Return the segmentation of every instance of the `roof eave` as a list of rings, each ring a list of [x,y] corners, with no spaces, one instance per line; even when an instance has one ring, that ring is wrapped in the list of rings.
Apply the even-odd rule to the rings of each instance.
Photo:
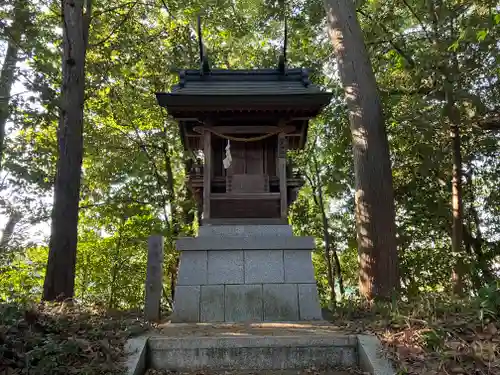
[[[299,94],[288,94],[274,95],[268,94],[254,95],[188,95],[182,94],[160,93],[155,94],[159,105],[166,108],[171,115],[175,116],[184,112],[205,112],[238,111],[254,111],[271,110],[276,111],[293,109],[295,111],[304,111],[313,113],[321,111],[331,100],[333,93],[319,92],[321,93]]]

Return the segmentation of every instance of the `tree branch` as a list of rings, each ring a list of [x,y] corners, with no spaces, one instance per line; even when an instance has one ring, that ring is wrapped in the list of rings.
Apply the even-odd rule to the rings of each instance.
[[[112,12],[116,10],[120,10],[130,6],[135,6],[135,3],[139,3],[136,1],[132,1],[112,7],[99,11],[94,12],[94,15],[91,17],[92,19],[97,17],[103,14]],[[142,4],[145,5],[147,4]]]
[[[133,9],[139,2],[139,0],[138,0],[134,2],[128,10],[126,14],[123,18],[118,24],[115,28],[113,28],[109,35],[100,41],[93,44],[89,47],[95,47],[103,44],[111,38],[125,23],[129,18]]]
[[[138,129],[132,125],[133,128],[138,139],[132,139],[142,150],[145,154],[152,165],[154,174],[156,179],[157,185],[163,200],[163,208],[165,219],[168,229],[169,233],[172,233],[172,227],[167,214],[166,207],[167,203],[172,204],[170,200],[165,195],[162,188],[162,185],[168,186],[167,182],[159,172],[158,168],[153,158],[150,154],[147,148],[145,143],[139,133]],[[123,102],[120,97],[114,96],[120,103],[123,109],[125,114],[129,119],[129,123],[134,124],[130,117],[127,113],[126,108]],[[116,129],[128,136],[128,134],[119,128],[114,128]]]
[[[91,19],[92,5],[92,1],[94,0],[86,0],[86,7],[85,12],[83,16],[83,31],[84,45],[85,51],[88,47],[89,34],[90,28]]]
[[[150,202],[140,201],[132,199],[125,199],[127,200],[122,200],[112,201],[102,202],[91,204],[90,204],[79,206],[79,210],[105,206],[114,204],[127,203],[127,204],[134,203],[142,205],[147,205],[151,204]]]
[[[415,63],[411,57],[407,54],[397,45],[392,37],[392,33],[380,22],[376,21],[369,15],[360,9],[356,11],[361,14],[365,17],[367,18],[378,25],[384,32],[389,37],[388,41],[393,48],[397,51],[400,56],[404,58],[411,67],[415,67]]]
[[[419,23],[427,38],[430,42],[430,43],[434,43],[434,41],[431,37],[427,29],[424,25],[424,24],[420,18],[413,9],[407,1],[408,0],[402,0],[411,13]]]
[[[500,113],[496,113],[491,116],[492,117],[489,116],[480,120],[477,120],[477,125],[484,130],[500,131]]]

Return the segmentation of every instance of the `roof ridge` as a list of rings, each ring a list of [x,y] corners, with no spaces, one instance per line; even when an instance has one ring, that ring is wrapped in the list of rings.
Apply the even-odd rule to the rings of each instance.
[[[192,82],[243,81],[253,80],[262,82],[269,81],[269,82],[276,81],[291,81],[300,82],[303,86],[308,87],[311,83],[309,79],[309,75],[307,70],[303,68],[291,68],[293,69],[288,69],[283,73],[276,69],[219,69],[211,70],[208,74],[196,69],[181,70],[179,73],[179,85],[181,88],[185,86],[187,82]]]
[[[283,75],[278,69],[272,68],[263,68],[259,69],[213,69],[206,75],[210,76],[219,75]],[[284,75],[288,75],[307,74],[307,70],[303,68],[291,68],[287,69]],[[191,76],[196,75],[202,75],[201,69],[185,69],[180,71],[180,74],[183,74]]]

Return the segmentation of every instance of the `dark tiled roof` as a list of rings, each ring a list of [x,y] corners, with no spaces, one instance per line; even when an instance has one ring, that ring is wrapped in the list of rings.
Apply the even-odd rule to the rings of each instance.
[[[331,100],[332,93],[324,92],[317,86],[310,83],[307,71],[303,69],[288,69],[284,73],[277,69],[258,69],[254,70],[213,70],[202,74],[199,70],[184,70],[179,73],[179,83],[173,87],[170,93],[156,93],[157,100],[159,105],[166,108],[174,118],[186,117],[193,117],[198,113],[260,112],[272,113],[291,112],[312,117],[316,116]]]
[[[200,70],[188,70],[180,72],[180,82],[172,88],[171,94],[176,95],[237,95],[247,96],[252,95],[287,95],[316,94],[322,92],[318,86],[312,85],[309,81],[307,71],[303,69],[288,69],[285,74],[281,74],[278,70],[272,69],[260,69],[258,70],[214,70],[207,74],[200,74]]]

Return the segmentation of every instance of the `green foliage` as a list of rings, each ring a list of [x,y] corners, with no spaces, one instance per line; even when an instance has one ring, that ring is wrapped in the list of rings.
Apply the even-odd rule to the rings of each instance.
[[[27,248],[24,253],[16,254],[14,258],[10,260],[7,264],[0,266],[0,302],[9,302],[20,301],[24,302],[31,301],[35,301],[39,299],[41,294],[45,272],[45,268],[47,260],[48,250],[46,247]]]
[[[499,282],[495,283],[496,284],[487,285],[478,290],[479,313],[481,321],[488,320],[496,320],[500,318],[500,286]]]
[[[75,299],[121,310],[143,305],[147,237],[154,232],[165,235],[165,303],[168,307],[178,259],[173,244],[177,236],[194,234],[197,225],[195,204],[185,182],[187,155],[180,143],[177,125],[157,106],[153,92],[168,90],[177,81],[177,69],[198,67],[198,48],[195,29],[197,13],[202,13],[204,40],[212,67],[231,68],[275,67],[283,38],[282,13],[288,12],[288,64],[310,68],[312,81],[335,93],[333,101],[309,127],[306,151],[289,154],[295,169],[305,176],[305,184],[289,215],[296,234],[315,236],[317,246],[313,258],[323,305],[330,304],[322,216],[315,196],[322,191],[331,241],[339,257],[346,295],[355,296],[358,278],[354,207],[354,180],[350,128],[330,42],[324,30],[324,9],[321,1],[287,3],[286,10],[279,2],[259,1],[214,2],[158,0],[135,2],[119,1],[112,4],[94,2],[86,70],[85,135]],[[485,293],[483,288],[498,276],[500,217],[500,161],[499,132],[482,128],[481,121],[498,113],[500,95],[497,42],[500,36],[498,10],[491,3],[477,0],[439,2],[432,12],[424,1],[399,1],[359,2],[358,14],[381,94],[390,146],[397,215],[397,232],[403,297],[411,299],[422,294],[439,293],[451,287],[450,273],[455,260],[451,252],[451,151],[448,120],[444,111],[445,91],[452,93],[459,113],[462,136],[464,219],[464,259],[467,267],[466,283],[472,293]],[[12,99],[0,193],[1,215],[17,212],[22,216],[7,244],[8,251],[1,250],[0,298],[7,301],[36,298],[43,278],[47,236],[35,239],[31,226],[50,223],[51,192],[57,153],[58,94],[60,85],[60,10],[57,1],[43,5],[32,4],[20,40],[22,66],[16,72],[16,82],[28,91]],[[12,19],[11,0],[0,7],[1,19]],[[0,39],[7,42],[10,37],[1,23]],[[490,301],[483,307],[486,315],[498,305]],[[340,284],[337,279],[337,299],[341,306]]]
[[[422,340],[424,345],[427,349],[432,351],[436,351],[440,350],[443,346],[445,341],[445,334],[443,330],[439,329],[432,329],[427,331],[422,334]]]
[[[160,232],[165,238],[164,308],[169,310],[179,257],[173,246],[177,237],[193,235],[198,224],[196,206],[185,182],[187,161],[192,157],[182,147],[176,123],[157,106],[153,92],[169,90],[176,82],[178,69],[199,67],[195,16],[202,14],[204,40],[212,67],[235,68],[276,67],[283,39],[283,13],[287,13],[289,30],[287,56],[289,66],[309,68],[312,81],[335,93],[332,102],[309,127],[306,151],[289,153],[295,169],[306,181],[289,213],[295,234],[312,236],[317,240],[313,260],[322,306],[336,305],[331,317],[345,330],[376,332],[395,353],[403,373],[458,373],[476,373],[481,363],[493,371],[499,367],[477,350],[498,339],[500,235],[500,138],[498,116],[500,105],[499,64],[500,16],[496,2],[477,0],[426,2],[413,0],[357,1],[357,12],[380,91],[390,146],[395,193],[402,293],[400,301],[371,305],[357,297],[358,265],[354,211],[355,188],[349,122],[330,41],[326,34],[322,1],[284,2],[243,0],[214,2],[161,0],[133,1],[118,0],[112,3],[94,1],[86,71],[85,130],[75,295],[77,302],[110,310],[140,309],[143,305],[148,235]],[[119,354],[124,337],[143,328],[134,317],[126,321],[84,309],[69,310],[64,306],[30,307],[40,297],[47,257],[48,233],[36,234],[41,225],[49,226],[57,146],[58,97],[61,83],[59,2],[27,2],[22,25],[11,30],[15,0],[8,0],[0,5],[0,56],[3,60],[7,43],[14,41],[19,48],[15,77],[15,95],[10,96],[6,146],[0,174],[0,202],[1,226],[11,217],[16,218],[13,230],[2,238],[0,248],[0,302],[9,302],[0,306],[0,365],[34,374],[77,374],[118,373]],[[458,114],[461,137],[464,213],[464,244],[465,280],[468,298],[458,300],[445,293],[452,288],[451,272],[457,257],[451,253],[451,145],[446,104],[451,96]],[[345,293],[342,297],[340,279],[335,279],[335,301],[331,301],[324,235],[329,234],[332,248],[338,254]],[[325,229],[318,194],[322,192],[327,224]],[[482,359],[468,363],[468,356]]]

